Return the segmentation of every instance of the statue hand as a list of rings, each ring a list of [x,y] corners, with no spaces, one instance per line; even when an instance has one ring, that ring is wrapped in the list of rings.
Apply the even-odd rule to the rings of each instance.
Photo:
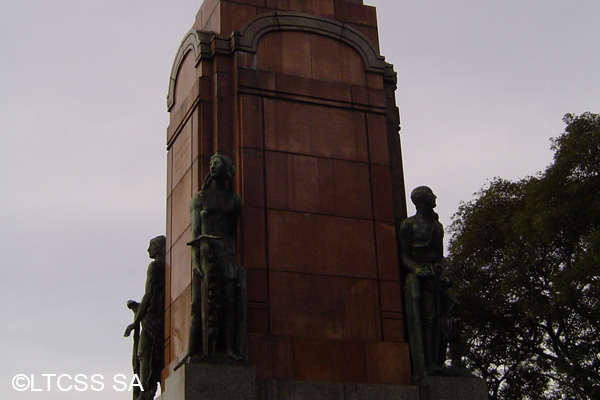
[[[132,330],[134,330],[136,328],[136,324],[135,323],[131,323],[133,324],[128,325],[125,331],[124,336],[125,337],[129,337]]]
[[[415,274],[416,272],[417,276],[425,278],[427,277],[431,277],[432,275],[431,270],[425,266],[423,266],[415,269]]]
[[[193,268],[193,274],[199,278],[203,278],[204,276],[203,272],[198,268]]]
[[[128,300],[127,302],[127,306],[128,308],[133,310],[135,307],[139,305],[140,304],[136,301],[132,300]]]

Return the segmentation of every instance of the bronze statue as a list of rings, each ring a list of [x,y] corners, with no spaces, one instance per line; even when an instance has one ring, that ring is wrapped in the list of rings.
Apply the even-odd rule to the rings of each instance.
[[[163,367],[164,347],[165,268],[166,236],[157,236],[150,241],[148,251],[150,258],[155,259],[148,265],[145,292],[140,303],[130,300],[126,304],[135,314],[134,321],[126,329],[123,336],[127,337],[134,331],[133,367],[134,372],[139,378],[144,390],[140,391],[138,387],[134,388],[133,399],[138,400],[153,400],[157,388],[157,384],[161,378],[161,371]]]
[[[436,207],[436,197],[429,187],[421,186],[414,189],[411,194],[411,199],[417,210],[415,215],[404,220],[399,229],[399,236],[401,251],[401,260],[407,273],[406,282],[406,308],[409,338],[414,376],[417,380],[427,375],[435,374],[466,375],[467,372],[462,361],[462,354],[458,313],[459,301],[447,291],[450,285],[449,279],[445,276],[445,259],[443,255],[443,227],[433,209]],[[452,369],[445,369],[446,353],[449,343],[452,362]]]
[[[176,370],[187,361],[196,362],[236,363],[244,358],[240,351],[240,307],[239,303],[240,285],[240,269],[237,262],[236,249],[236,233],[238,220],[242,209],[242,198],[234,192],[233,181],[235,167],[229,158],[218,153],[211,156],[209,173],[206,177],[201,190],[191,199],[191,223],[192,239],[188,244],[192,249],[193,263],[192,286],[192,313],[188,353],[175,368]]]

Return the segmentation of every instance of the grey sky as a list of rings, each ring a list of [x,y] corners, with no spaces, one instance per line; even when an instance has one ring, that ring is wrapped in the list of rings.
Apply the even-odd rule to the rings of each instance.
[[[13,399],[130,399],[130,393],[111,390],[113,374],[130,374],[131,339],[121,337],[132,316],[125,306],[126,299],[142,296],[149,239],[165,231],[165,132],[168,121],[165,104],[168,79],[174,54],[201,4],[199,0],[160,1],[156,0],[51,1],[7,0],[0,7],[0,185],[0,236],[3,278],[0,282],[2,363],[0,367],[0,391]],[[438,211],[445,226],[459,204],[495,175],[516,180],[544,169],[551,159],[549,138],[562,133],[564,113],[600,112],[600,29],[597,25],[600,3],[595,0],[468,1],[372,0],[378,11],[381,51],[398,73],[397,102],[401,110],[403,155],[407,190],[424,183],[431,186],[438,196]],[[17,374],[103,374],[107,388],[100,392],[62,392],[22,393],[12,390],[11,379]]]

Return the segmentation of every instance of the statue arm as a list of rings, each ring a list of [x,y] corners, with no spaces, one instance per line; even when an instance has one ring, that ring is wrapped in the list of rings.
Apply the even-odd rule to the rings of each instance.
[[[156,290],[156,283],[158,279],[156,275],[156,269],[153,262],[149,265],[148,269],[144,296],[143,296],[137,313],[134,322],[140,322],[144,316],[147,310],[152,303]]]
[[[193,254],[197,252],[199,247],[199,242],[191,243],[202,235],[202,220],[203,198],[202,190],[195,195],[192,198],[190,205],[191,234],[192,240],[187,244],[192,246],[192,252]],[[195,260],[192,264],[192,272],[194,276],[203,277],[199,260]]]
[[[199,237],[202,233],[202,217],[203,199],[202,192],[198,192],[192,199],[190,205],[190,212],[192,239]]]
[[[439,235],[438,243],[436,243],[436,250],[438,254],[436,258],[440,260],[440,263],[443,267],[445,264],[445,259],[443,255],[444,253],[444,229],[441,223],[437,222],[438,227]]]
[[[408,273],[412,273],[416,274],[420,277],[430,277],[432,273],[430,266],[422,265],[416,262],[410,257],[410,247],[411,249],[413,228],[412,224],[409,220],[405,220],[400,227],[399,234],[401,258],[401,262],[405,267]]]
[[[156,291],[156,284],[158,277],[156,276],[157,272],[153,262],[149,265],[147,273],[145,288],[145,292],[141,300],[137,309],[133,323],[128,326],[125,332],[124,336],[129,336],[130,332],[136,328],[139,324],[145,315],[151,303],[153,298]]]
[[[411,244],[412,230],[409,221],[406,221],[401,224],[399,231],[400,250],[401,256],[401,261],[409,273],[416,273],[419,266],[410,258],[409,251]]]

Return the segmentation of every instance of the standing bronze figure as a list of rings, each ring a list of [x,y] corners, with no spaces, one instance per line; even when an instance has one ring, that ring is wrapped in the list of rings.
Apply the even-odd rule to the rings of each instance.
[[[411,357],[415,379],[419,379],[427,375],[436,374],[464,375],[468,374],[462,363],[462,354],[460,336],[460,321],[457,314],[459,306],[458,300],[447,291],[450,285],[449,279],[445,275],[445,259],[443,255],[443,227],[433,209],[436,207],[436,197],[429,187],[421,186],[414,189],[411,194],[411,199],[417,210],[415,215],[406,219],[400,226],[399,235],[401,250],[401,260],[407,273],[406,282],[406,308]],[[446,354],[449,343],[452,361],[452,369],[445,369]]]
[[[192,249],[193,263],[192,286],[192,313],[188,354],[180,361],[175,370],[189,359],[194,362],[236,363],[244,358],[240,351],[240,315],[243,311],[239,304],[240,286],[240,269],[237,262],[236,247],[236,233],[238,220],[242,209],[242,198],[234,192],[233,181],[235,167],[229,158],[217,153],[211,157],[209,173],[206,177],[201,190],[191,199],[191,223],[192,239],[188,244]]]
[[[135,314],[134,321],[126,328],[124,336],[127,337],[134,331],[133,371],[139,378],[144,390],[140,391],[138,387],[134,388],[133,399],[138,400],[152,400],[157,390],[157,384],[161,378],[161,371],[163,367],[164,349],[164,301],[166,240],[165,236],[157,236],[150,241],[148,251],[150,258],[155,259],[148,265],[144,296],[139,303],[132,300],[127,301],[127,305]]]

